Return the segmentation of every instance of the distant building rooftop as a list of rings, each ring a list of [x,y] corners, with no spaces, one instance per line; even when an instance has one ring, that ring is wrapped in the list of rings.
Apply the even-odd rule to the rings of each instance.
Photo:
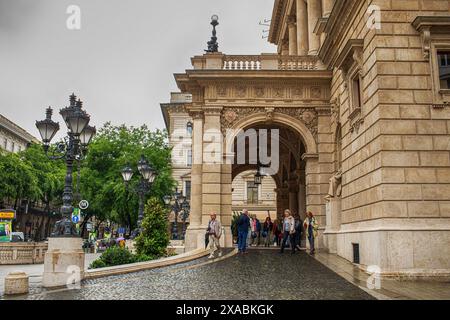
[[[24,129],[19,126],[4,116],[0,114],[0,129],[7,131],[11,134],[29,143],[34,142],[39,144],[39,140]]]

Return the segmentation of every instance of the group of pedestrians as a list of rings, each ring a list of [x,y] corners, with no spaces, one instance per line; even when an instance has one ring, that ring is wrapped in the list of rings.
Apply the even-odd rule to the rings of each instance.
[[[292,254],[300,250],[301,236],[304,228],[308,240],[310,244],[310,253],[315,254],[315,239],[318,234],[318,222],[312,213],[309,211],[303,224],[298,214],[293,216],[290,210],[286,208],[282,221],[276,220],[272,222],[271,218],[267,217],[265,221],[262,225],[255,216],[250,217],[247,209],[244,209],[237,222],[238,238],[238,249],[240,254],[247,254],[247,246],[260,245],[261,236],[264,240],[264,246],[269,247],[274,243],[281,248],[280,252],[283,253],[285,248],[289,242]],[[249,229],[250,231],[250,239],[249,236]]]
[[[301,236],[304,228],[306,234],[306,238],[309,242],[310,246],[310,254],[315,254],[315,238],[317,237],[319,224],[312,213],[308,212],[303,224],[300,217],[297,213],[294,217],[289,209],[284,210],[284,218],[280,221],[276,220],[272,222],[271,218],[268,216],[262,226],[260,222],[255,216],[250,217],[247,209],[244,209],[239,217],[237,222],[238,240],[238,248],[239,254],[246,254],[248,245],[260,245],[260,239],[263,238],[265,247],[270,247],[273,243],[281,247],[280,252],[283,253],[289,241],[292,255],[301,250],[300,244],[301,240]],[[210,245],[210,259],[215,258],[216,251],[218,251],[218,257],[222,257],[222,252],[220,244],[220,240],[222,233],[222,227],[216,213],[211,213],[205,236],[206,243]]]

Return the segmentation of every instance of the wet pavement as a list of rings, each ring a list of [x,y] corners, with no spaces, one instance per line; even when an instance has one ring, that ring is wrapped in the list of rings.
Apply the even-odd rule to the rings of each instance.
[[[375,298],[338,275],[313,258],[302,252],[292,255],[288,252],[281,254],[274,250],[252,250],[246,255],[236,255],[220,261],[210,262],[202,259],[180,265],[128,274],[84,281],[79,289],[70,290],[66,289],[49,291],[39,288],[32,288],[28,296],[16,297],[20,299],[47,300],[95,300],[104,299],[109,300],[130,299],[141,300],[178,299],[195,300],[199,299],[222,300],[234,300],[238,299],[263,300],[271,299],[280,300],[306,300],[339,299],[365,300]]]

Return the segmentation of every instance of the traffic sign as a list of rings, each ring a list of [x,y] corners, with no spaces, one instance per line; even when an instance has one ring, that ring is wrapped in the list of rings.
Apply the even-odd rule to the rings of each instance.
[[[72,218],[72,222],[76,224],[79,222],[79,216],[74,215]]]
[[[79,203],[79,205],[80,209],[85,210],[89,207],[89,202],[86,200],[81,200]]]

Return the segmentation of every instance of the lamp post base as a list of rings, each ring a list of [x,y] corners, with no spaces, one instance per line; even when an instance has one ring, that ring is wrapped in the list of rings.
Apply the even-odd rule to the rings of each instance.
[[[45,255],[44,264],[43,285],[45,288],[66,287],[78,286],[84,277],[85,261],[85,255],[82,249],[83,240],[81,238],[65,237],[60,238],[50,238],[48,244],[48,250]]]

